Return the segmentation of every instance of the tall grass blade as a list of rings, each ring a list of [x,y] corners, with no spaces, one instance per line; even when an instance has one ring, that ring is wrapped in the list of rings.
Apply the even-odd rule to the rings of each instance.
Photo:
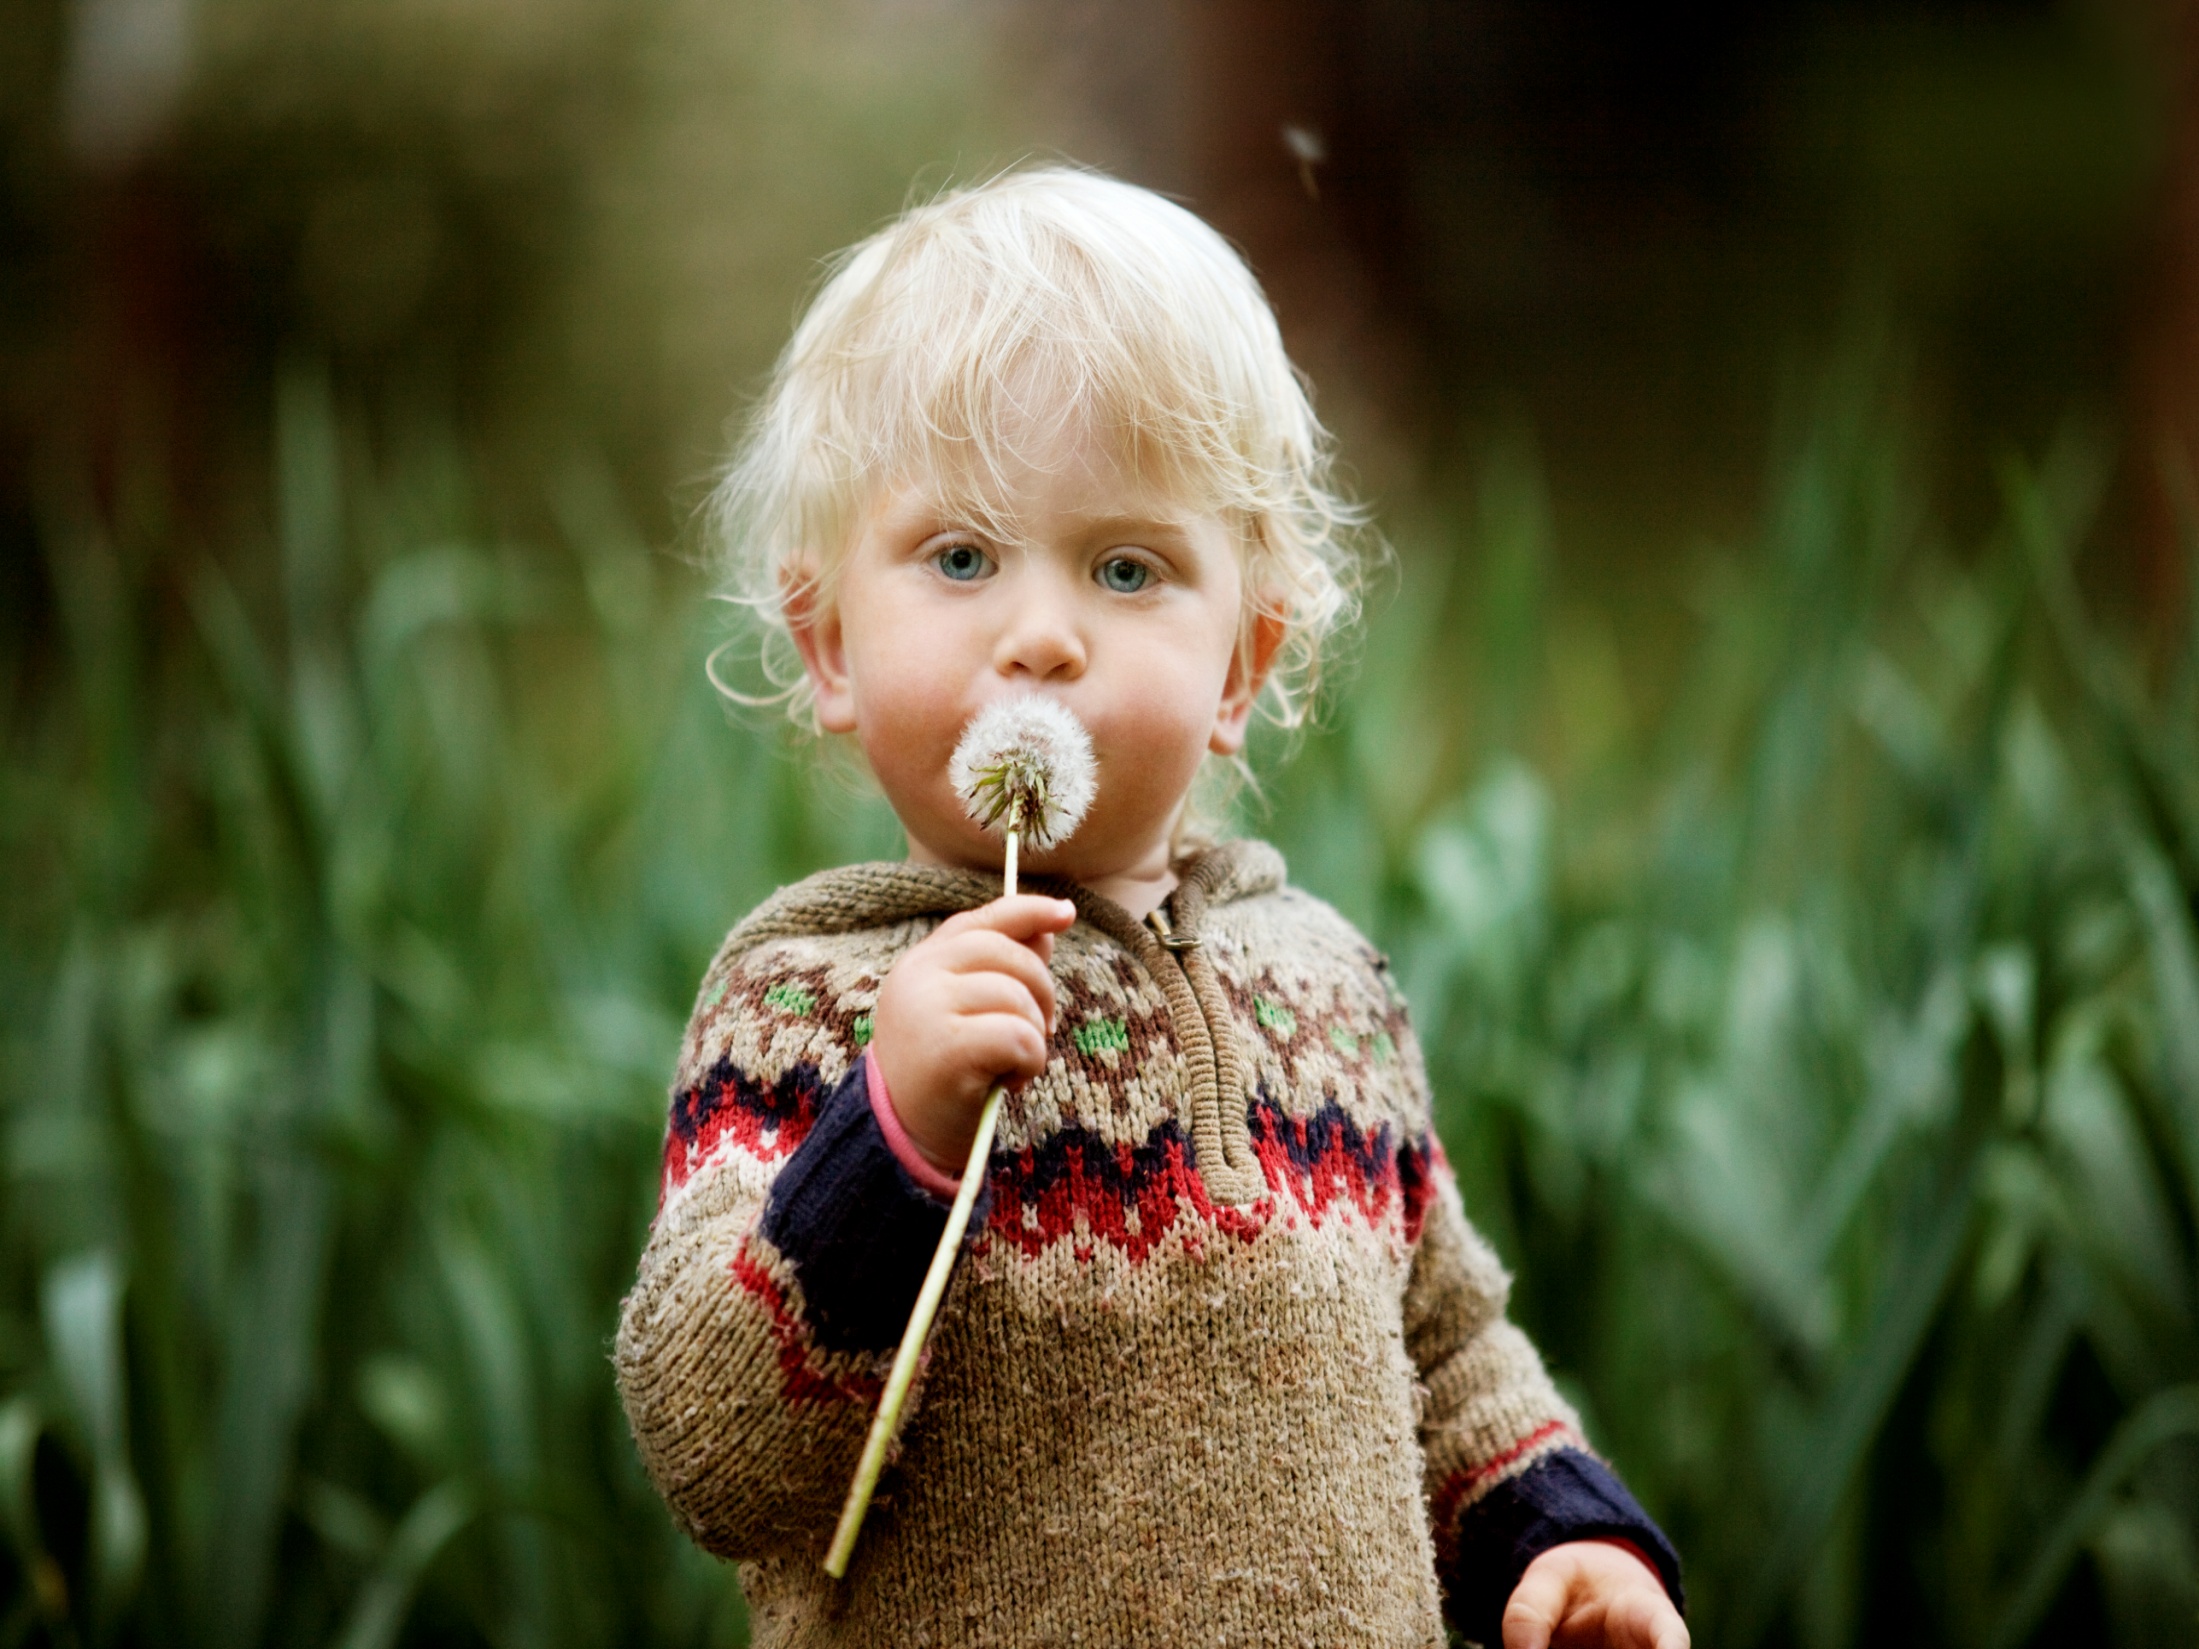
[[[2156,1393],[2124,1418],[2097,1457],[2074,1498],[2038,1549],[2021,1568],[2024,1578],[1988,1640],[1990,1649],[2013,1649],[2030,1638],[2051,1605],[2083,1543],[2093,1535],[2111,1507],[2113,1497],[2131,1475],[2165,1445],[2179,1438],[2199,1436],[2199,1385],[2187,1385]]]
[[[1787,1510],[1735,1615],[1730,1641],[1749,1644],[1759,1639],[1800,1570],[1824,1540],[1842,1499],[1850,1492],[1900,1386],[1914,1374],[1920,1350],[1948,1288],[1972,1221],[1977,1165],[1974,1158],[1954,1172],[1927,1227],[1901,1257],[1870,1334],[1813,1436],[1788,1463]]]
[[[447,1482],[430,1489],[415,1502],[390,1536],[386,1551],[358,1595],[331,1649],[393,1649],[404,1626],[405,1618],[428,1567],[475,1516],[474,1496],[460,1483]]]
[[[119,1265],[109,1252],[93,1252],[58,1263],[48,1274],[44,1291],[45,1323],[55,1371],[90,1443],[94,1472],[91,1510],[95,1617],[102,1627],[112,1627],[137,1586],[146,1548],[146,1510],[130,1460],[125,1420],[126,1378],[122,1344],[123,1284]]]

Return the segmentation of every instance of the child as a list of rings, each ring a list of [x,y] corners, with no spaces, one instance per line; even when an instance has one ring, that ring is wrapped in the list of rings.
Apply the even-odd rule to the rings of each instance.
[[[1685,1646],[1673,1550],[1584,1440],[1526,1338],[1502,1317],[1508,1279],[1466,1220],[1432,1129],[1421,1059],[1384,959],[1256,842],[1194,847],[1185,802],[1204,760],[1237,756],[1262,698],[1289,716],[1349,598],[1349,512],[1327,487],[1327,449],[1255,280],[1211,229],[1153,194],[1083,171],[1018,172],[915,209],[844,258],[797,330],[723,495],[747,595],[792,650],[788,697],[818,730],[852,734],[909,836],[908,860],[829,871],[780,892],[737,926],[706,976],[677,1070],[658,1215],[617,1335],[617,1374],[643,1461],[685,1530],[740,1563],[759,1644],[1443,1644],[1444,1620],[1487,1645]],[[1098,758],[1098,799],[1067,842],[1024,859],[1035,893],[999,898],[1000,843],[970,822],[948,780],[949,753],[979,707],[1016,691],[1055,696],[1090,728]],[[986,1183],[898,1448],[842,1583],[820,1568],[894,1349],[964,1171]],[[1018,1078],[987,1161],[965,1164],[982,1098],[996,1077]]]

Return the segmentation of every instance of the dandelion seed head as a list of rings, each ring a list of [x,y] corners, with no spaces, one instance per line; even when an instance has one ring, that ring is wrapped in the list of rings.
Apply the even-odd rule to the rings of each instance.
[[[1017,831],[1028,846],[1041,849],[1064,842],[1081,823],[1097,792],[1096,759],[1089,733],[1073,712],[1055,699],[1026,692],[992,701],[970,720],[950,760],[949,778],[973,821],[990,832]]]

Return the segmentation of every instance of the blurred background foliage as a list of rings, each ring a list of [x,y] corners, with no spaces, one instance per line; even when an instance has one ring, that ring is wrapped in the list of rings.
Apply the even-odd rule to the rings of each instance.
[[[606,1342],[652,1210],[665,1077],[696,977],[724,928],[775,884],[897,846],[883,808],[764,721],[727,718],[700,664],[728,629],[689,553],[698,486],[823,257],[917,191],[1032,153],[1069,152],[1182,194],[1248,248],[1395,544],[1361,651],[1311,734],[1269,744],[1243,818],[1393,953],[1416,1007],[1468,1206],[1519,1272],[1517,1306],[1609,1452],[1682,1545],[1704,1645],[2188,1643],[2199,1629],[2199,671],[2185,531],[2199,411],[2199,26],[2188,3],[1708,5],[1655,13],[1584,0],[828,0],[798,8],[700,0],[0,0],[0,1252],[0,1644],[741,1643],[738,1587],[677,1537],[639,1474],[611,1388]]]

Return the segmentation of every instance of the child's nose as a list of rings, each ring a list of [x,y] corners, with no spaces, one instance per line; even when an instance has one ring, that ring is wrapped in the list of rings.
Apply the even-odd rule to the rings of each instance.
[[[1017,605],[996,646],[995,665],[1005,675],[1026,675],[1039,679],[1073,679],[1083,673],[1086,663],[1085,643],[1069,602],[1059,593],[1044,588],[1044,580],[1032,580],[1034,586]]]

